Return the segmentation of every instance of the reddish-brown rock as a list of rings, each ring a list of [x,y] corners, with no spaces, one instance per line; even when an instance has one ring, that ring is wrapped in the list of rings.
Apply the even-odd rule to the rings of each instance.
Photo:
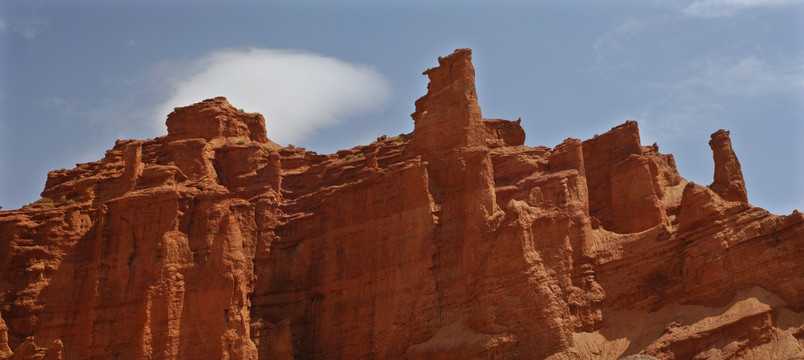
[[[216,97],[191,106],[179,107],[175,108],[173,112],[168,115],[166,123],[168,130],[168,138],[172,140],[201,138],[208,141],[220,137],[239,137],[258,142],[269,142],[266,133],[264,116],[257,113],[245,113],[229,104],[224,97]]]
[[[711,140],[708,142],[712,150],[715,164],[714,181],[709,187],[724,199],[730,201],[734,201],[747,202],[747,194],[740,164],[733,150],[728,131],[721,129],[711,135]]]
[[[8,345],[8,328],[5,323],[0,313],[0,358],[5,358],[9,357],[13,354],[11,350]]]
[[[470,50],[461,48],[424,73],[431,79],[427,94],[416,102],[414,132],[326,155],[276,145],[267,138],[262,115],[241,113],[221,97],[177,109],[167,117],[168,135],[157,139],[118,141],[102,160],[50,173],[41,200],[23,209],[0,212],[0,359],[351,359],[355,358],[428,359],[610,359],[640,353],[663,359],[792,359],[804,357],[804,216],[800,213],[776,216],[746,203],[744,182],[726,131],[714,133],[715,182],[709,188],[687,182],[678,174],[673,157],[641,144],[637,122],[629,121],[587,141],[568,139],[554,148],[524,146],[525,135],[519,120],[484,119],[478,105]]]

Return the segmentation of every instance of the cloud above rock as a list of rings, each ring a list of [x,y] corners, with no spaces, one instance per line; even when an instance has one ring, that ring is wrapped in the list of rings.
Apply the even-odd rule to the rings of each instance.
[[[803,3],[799,0],[697,0],[683,9],[683,13],[690,16],[711,18],[718,17],[728,17],[733,16],[740,11],[759,8],[776,8],[794,5],[800,5]]]
[[[162,120],[174,107],[189,105],[214,96],[225,96],[232,105],[248,112],[259,112],[265,116],[269,138],[281,144],[297,142],[319,130],[336,124],[352,116],[378,110],[389,100],[391,91],[388,79],[370,67],[302,51],[253,48],[244,50],[226,50],[211,52],[192,62],[184,68],[179,77],[168,80],[169,99],[157,108]]]

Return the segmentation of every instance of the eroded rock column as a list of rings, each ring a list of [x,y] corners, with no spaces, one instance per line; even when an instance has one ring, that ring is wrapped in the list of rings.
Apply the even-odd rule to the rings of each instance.
[[[5,323],[1,314],[0,316],[0,358],[11,357],[12,353],[8,345],[8,328]]]
[[[715,165],[714,176],[714,181],[709,187],[724,199],[730,201],[738,201],[747,203],[747,194],[740,164],[732,146],[728,131],[721,129],[711,135],[711,139],[709,144],[713,152],[713,156]]]

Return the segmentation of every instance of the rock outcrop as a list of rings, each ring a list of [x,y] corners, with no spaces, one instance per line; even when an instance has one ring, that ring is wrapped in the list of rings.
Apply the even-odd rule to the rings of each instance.
[[[424,74],[430,78],[427,94],[416,102],[414,132],[326,155],[278,145],[268,140],[262,115],[240,112],[221,97],[177,109],[167,117],[168,135],[154,139],[118,141],[102,160],[50,173],[41,200],[18,210],[0,212],[0,359],[353,359],[613,359],[638,354],[635,358],[804,359],[804,214],[777,216],[748,204],[739,164],[726,131],[715,132],[710,143],[715,157],[715,182],[708,187],[688,182],[678,174],[673,157],[640,142],[638,124],[631,120],[589,140],[568,139],[554,148],[525,146],[520,120],[483,119],[477,100],[470,49],[459,49]]]
[[[732,148],[730,137],[730,133],[726,130],[720,129],[711,135],[711,140],[708,142],[712,150],[715,164],[714,181],[709,187],[724,199],[730,201],[738,201],[747,203],[747,194],[740,164]]]

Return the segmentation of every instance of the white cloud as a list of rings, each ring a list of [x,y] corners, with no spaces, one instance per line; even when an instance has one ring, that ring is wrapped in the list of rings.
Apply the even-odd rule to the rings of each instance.
[[[725,126],[719,115],[725,109],[722,104],[707,97],[702,97],[695,93],[668,93],[665,97],[646,104],[633,112],[634,115],[620,118],[638,119],[640,124],[645,126],[641,128],[643,139],[650,139],[660,143],[667,142],[682,138],[699,137],[711,133],[711,129]]]
[[[789,94],[804,99],[804,66],[788,57],[770,57],[765,59],[752,55],[740,58],[727,57],[692,63],[687,66],[684,74],[678,75],[677,79],[650,84],[649,89],[659,91],[660,97],[655,101],[645,104],[637,113],[635,118],[642,119],[651,133],[645,133],[650,137],[659,141],[666,141],[673,138],[699,136],[718,127],[728,127],[727,119],[723,117],[724,112],[737,103],[756,101],[760,98]]]
[[[655,84],[655,87],[673,89],[685,92],[697,90],[703,90],[725,95],[747,97],[752,97],[799,91],[804,90],[804,67],[796,62],[787,60],[779,60],[772,64],[763,59],[752,55],[741,59],[723,58],[694,65],[695,73],[675,83]]]
[[[10,33],[14,33],[24,37],[28,40],[32,40],[47,28],[47,22],[40,18],[13,18],[8,20],[0,19],[0,32],[10,31]]]
[[[804,3],[800,0],[697,0],[683,9],[683,13],[690,16],[701,17],[729,17],[734,15],[739,11],[753,8],[768,7],[780,7]]]
[[[590,69],[594,71],[611,71],[618,68],[626,68],[632,65],[633,60],[623,56],[623,54],[628,53],[639,47],[639,41],[647,35],[656,31],[656,29],[667,23],[670,19],[666,17],[662,16],[661,17],[643,18],[633,18],[625,20],[616,27],[605,33],[596,39],[592,45],[592,49],[596,56],[595,63]]]
[[[164,128],[164,117],[176,107],[189,105],[214,96],[225,96],[233,106],[252,112],[261,112],[265,117],[269,138],[281,144],[297,142],[319,129],[333,125],[344,119],[357,114],[378,109],[390,98],[390,85],[382,75],[368,67],[349,63],[337,59],[300,51],[255,49],[214,51],[194,62],[179,79],[167,80],[173,92],[169,99],[157,108],[160,127]]]
[[[596,40],[593,45],[593,50],[598,51],[605,47],[611,47],[618,48],[620,47],[619,40],[624,36],[630,36],[639,32],[646,28],[648,22],[638,19],[630,19],[619,25],[616,29],[615,29],[605,34]]]

